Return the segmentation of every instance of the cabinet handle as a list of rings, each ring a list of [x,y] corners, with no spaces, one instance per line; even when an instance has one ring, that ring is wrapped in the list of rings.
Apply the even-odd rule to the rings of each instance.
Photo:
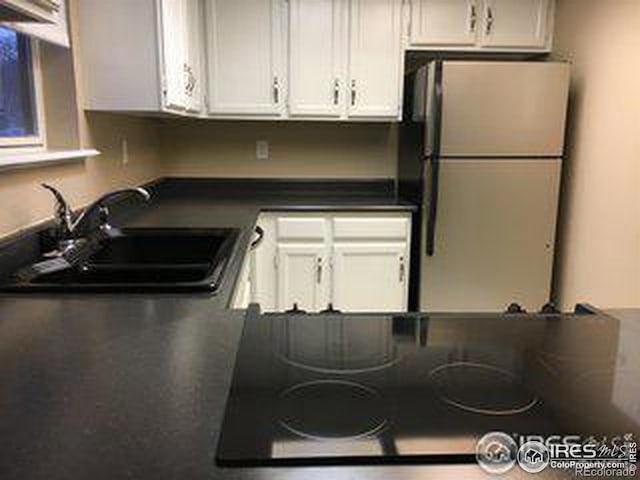
[[[477,14],[476,7],[475,3],[470,3],[469,27],[470,33],[474,33],[476,29],[477,18]]]
[[[279,104],[279,81],[277,76],[274,76],[273,83],[273,99],[275,104]]]
[[[405,259],[403,255],[401,258],[400,256],[399,276],[399,281],[400,283],[404,283],[406,270],[405,265]]]
[[[185,91],[187,95],[192,96],[196,86],[196,78],[193,72],[192,67],[185,63],[183,65],[183,70],[186,78]]]
[[[322,277],[323,271],[322,258],[318,258],[317,260],[316,273],[316,280],[319,285],[322,281]]]
[[[338,105],[339,104],[340,84],[340,80],[336,78],[334,81],[334,86],[333,95],[334,105]]]
[[[492,8],[489,5],[487,8],[487,15],[486,32],[485,30],[486,35],[490,35],[492,32],[494,20],[494,16]]]
[[[354,79],[351,84],[351,105],[355,107],[357,95],[356,84],[356,80]]]

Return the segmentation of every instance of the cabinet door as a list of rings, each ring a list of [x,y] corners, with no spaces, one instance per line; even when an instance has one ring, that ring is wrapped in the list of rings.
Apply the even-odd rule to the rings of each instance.
[[[203,51],[204,47],[203,34],[203,20],[202,3],[198,0],[186,0],[186,37],[184,75],[186,101],[185,106],[188,112],[198,113],[202,111],[203,89],[202,91],[203,69]]]
[[[337,309],[347,312],[360,312],[364,311],[375,312],[403,311],[407,309],[407,303],[408,267],[409,263],[407,243],[348,243],[334,243],[333,268],[333,300]]]
[[[350,117],[382,117],[393,118],[399,115],[400,74],[402,54],[401,45],[401,0],[350,0],[349,77],[349,102],[348,113]]]
[[[256,116],[265,115],[274,116],[283,112],[286,98],[286,79],[284,74],[285,44],[284,39],[285,33],[284,18],[285,7],[282,0],[208,0],[207,20],[208,27],[209,87],[209,109],[211,114]]]
[[[292,117],[308,116],[317,117],[339,117],[343,115],[345,104],[345,56],[347,48],[346,29],[346,0],[290,0],[290,25],[289,48],[290,55],[289,112]]]
[[[160,22],[162,41],[163,106],[168,109],[177,110],[182,110],[186,108],[185,81],[186,47],[187,41],[186,14],[187,16],[186,0],[161,0],[159,4],[160,8]]]
[[[277,248],[277,271],[278,283],[277,287],[278,311],[291,309],[295,303],[301,309],[308,311],[317,311],[326,307],[329,301],[327,287],[329,279],[327,274],[326,247],[324,243],[315,243],[301,244],[279,244]]]
[[[411,26],[410,41],[412,45],[437,46],[472,46],[476,44],[479,13],[478,0],[413,0],[411,4]]]
[[[542,48],[546,46],[548,16],[550,5],[550,0],[485,0],[484,17],[484,25],[482,30],[481,43],[482,47],[505,48]]]

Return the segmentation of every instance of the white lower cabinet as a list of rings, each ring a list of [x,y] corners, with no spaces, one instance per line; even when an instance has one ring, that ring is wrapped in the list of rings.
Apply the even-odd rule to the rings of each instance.
[[[276,273],[277,281],[277,310],[282,311],[290,309],[296,306],[300,309],[307,311],[317,311],[323,309],[329,303],[328,288],[329,279],[327,274],[326,246],[322,243],[312,243],[286,244],[277,245]]]
[[[299,309],[311,312],[323,310],[331,304],[342,312],[393,311],[405,311],[408,307],[409,260],[411,217],[408,212],[379,213],[375,212],[298,213],[279,212],[262,214],[258,222],[265,232],[263,243],[256,249],[251,277],[252,300],[259,303],[264,311],[286,311],[297,305]]]
[[[375,310],[379,312],[405,310],[407,306],[406,301],[407,296],[408,272],[407,243],[393,243],[355,242],[353,243],[335,243],[333,250],[333,275],[332,282],[334,307],[342,311],[358,312]]]

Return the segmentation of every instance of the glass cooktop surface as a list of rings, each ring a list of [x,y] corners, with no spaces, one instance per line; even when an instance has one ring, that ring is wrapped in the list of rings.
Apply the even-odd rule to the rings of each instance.
[[[625,397],[640,391],[640,371],[635,375],[620,375],[620,324],[615,318],[599,315],[569,315],[263,314],[251,309],[245,320],[216,458],[220,465],[355,464],[385,463],[474,462],[476,441],[491,430],[516,435],[584,434],[637,430],[640,415],[624,414]]]

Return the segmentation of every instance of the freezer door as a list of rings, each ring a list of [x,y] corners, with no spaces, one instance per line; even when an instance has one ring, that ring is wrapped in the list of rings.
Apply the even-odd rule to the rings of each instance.
[[[441,156],[523,156],[527,157],[546,156],[562,156],[563,150],[569,83],[569,67],[567,63],[547,62],[456,62],[443,63],[442,87],[443,95],[442,105]]]
[[[452,159],[440,163],[440,190],[434,256],[426,256],[423,245],[421,300],[420,310],[453,312],[472,311],[503,311],[510,302],[518,302],[529,311],[536,311],[549,300],[550,293],[561,167],[561,160]]]

